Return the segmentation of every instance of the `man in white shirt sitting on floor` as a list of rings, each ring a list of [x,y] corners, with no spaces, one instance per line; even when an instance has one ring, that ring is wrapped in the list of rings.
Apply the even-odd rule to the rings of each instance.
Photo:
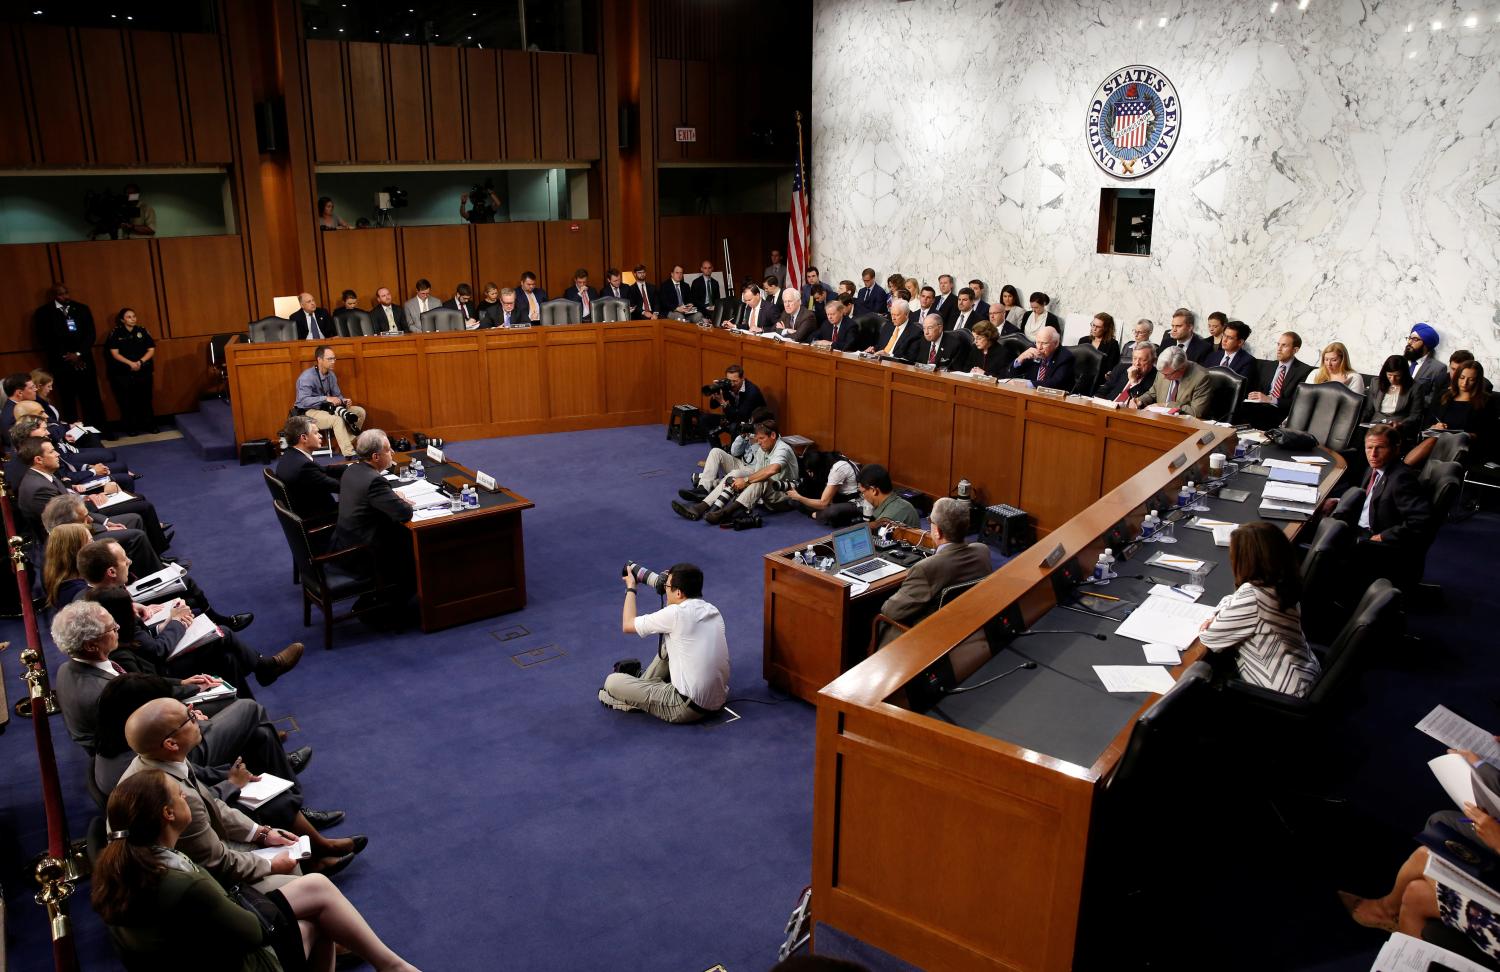
[[[621,630],[644,637],[662,635],[660,650],[642,674],[638,660],[619,663],[598,693],[600,703],[620,711],[641,710],[670,723],[692,723],[716,712],[727,702],[730,665],[723,618],[717,608],[702,599],[703,573],[698,567],[683,562],[668,569],[662,585],[667,604],[658,612],[637,616],[637,581],[634,570],[624,572],[625,591]]]

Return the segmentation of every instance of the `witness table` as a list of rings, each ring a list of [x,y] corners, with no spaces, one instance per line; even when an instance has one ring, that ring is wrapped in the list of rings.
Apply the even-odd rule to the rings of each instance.
[[[479,488],[479,509],[408,523],[416,569],[416,584],[423,632],[430,632],[523,608],[526,603],[526,588],[522,512],[535,506],[530,500],[501,487],[493,494]],[[426,464],[426,478],[435,485],[445,482],[459,486],[476,482],[472,470],[455,462]],[[415,458],[427,461],[424,452],[411,452],[397,458],[401,466]]]

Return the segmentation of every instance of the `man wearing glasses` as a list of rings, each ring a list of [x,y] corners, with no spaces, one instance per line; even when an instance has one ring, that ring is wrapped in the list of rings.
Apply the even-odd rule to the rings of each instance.
[[[369,545],[380,565],[381,579],[386,585],[409,593],[413,588],[415,573],[411,542],[404,524],[413,518],[413,505],[394,490],[384,474],[394,463],[394,455],[388,436],[381,429],[367,429],[355,440],[354,451],[359,461],[350,465],[342,477],[333,549],[343,549],[357,545]]]

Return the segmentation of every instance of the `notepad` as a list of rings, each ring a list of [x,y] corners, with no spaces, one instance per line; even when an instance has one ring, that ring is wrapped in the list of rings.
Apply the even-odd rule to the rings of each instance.
[[[1205,569],[1208,565],[1206,561],[1180,556],[1172,555],[1159,551],[1146,560],[1146,564],[1183,572],[1190,573]]]
[[[1272,481],[1267,483],[1262,492],[1263,499],[1301,504],[1316,504],[1318,491],[1315,486],[1279,481]]]
[[[1116,693],[1137,693],[1142,692],[1163,694],[1171,689],[1176,682],[1166,668],[1156,665],[1094,665],[1093,669],[1108,692]]]
[[[132,600],[155,599],[185,590],[185,585],[180,581],[185,572],[178,564],[168,564],[160,570],[127,585],[126,589]]]
[[[1169,586],[1164,584],[1155,584],[1148,590],[1148,596],[1158,596],[1186,602],[1196,602],[1203,592],[1202,588],[1192,585]]]
[[[219,685],[199,691],[189,699],[195,705],[225,697],[233,697],[237,695],[236,687],[225,681],[221,681]]]
[[[120,491],[106,496],[103,502],[97,504],[97,509],[107,509],[128,501],[134,500],[136,497],[121,489]]]
[[[1181,659],[1179,650],[1169,645],[1149,644],[1144,645],[1144,658],[1148,664],[1174,666],[1180,664]]]
[[[251,782],[241,789],[238,801],[241,805],[254,809],[259,807],[271,799],[288,790],[293,786],[293,782],[268,773],[262,773],[259,780]]]
[[[1145,643],[1169,645],[1182,650],[1190,646],[1196,639],[1203,622],[1215,612],[1212,606],[1158,596],[1149,596],[1116,630],[1117,635]]]
[[[1326,458],[1318,455],[1309,455],[1305,456],[1292,456],[1293,462],[1316,465],[1325,465],[1330,461]]]
[[[303,835],[292,845],[258,848],[250,852],[254,856],[261,857],[272,861],[283,854],[287,854],[293,861],[299,861],[311,857],[310,837]],[[243,789],[240,800],[243,804]]]
[[[1237,527],[1233,524],[1213,528],[1212,533],[1215,545],[1219,547],[1230,547],[1232,535]]]
[[[412,518],[414,522],[419,522],[452,515],[452,511],[446,505],[421,508],[415,510]]]
[[[1199,516],[1191,519],[1184,525],[1190,528],[1211,532],[1216,529],[1222,527],[1233,527],[1237,525],[1227,520],[1226,521]]]
[[[169,660],[195,648],[213,638],[218,637],[218,630],[216,624],[206,615],[200,615],[188,626],[187,630],[168,656]]]

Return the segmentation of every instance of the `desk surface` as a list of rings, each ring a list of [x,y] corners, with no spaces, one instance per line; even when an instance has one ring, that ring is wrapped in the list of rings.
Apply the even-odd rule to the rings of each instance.
[[[494,493],[478,488],[479,506],[477,510],[466,510],[445,516],[418,521],[414,519],[407,523],[408,529],[419,530],[436,524],[469,518],[489,512],[499,512],[534,508],[535,503],[503,487],[498,487]],[[447,461],[442,463],[428,462],[425,451],[415,450],[397,455],[397,465],[391,468],[396,469],[417,458],[423,462],[425,479],[437,487],[449,479],[459,479],[466,483],[477,485],[475,472],[457,462]],[[406,484],[392,480],[393,485],[398,487]]]

